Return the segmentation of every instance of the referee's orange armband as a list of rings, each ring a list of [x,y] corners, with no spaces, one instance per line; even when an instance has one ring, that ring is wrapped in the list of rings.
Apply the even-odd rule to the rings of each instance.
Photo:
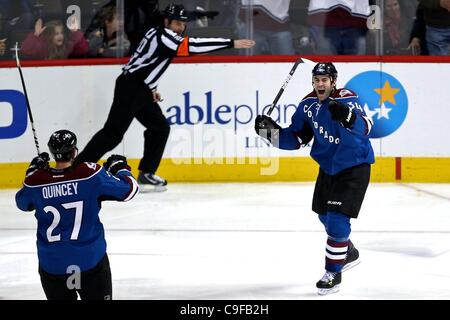
[[[177,52],[177,56],[181,57],[185,56],[189,56],[189,38],[187,37],[185,37],[179,46]]]

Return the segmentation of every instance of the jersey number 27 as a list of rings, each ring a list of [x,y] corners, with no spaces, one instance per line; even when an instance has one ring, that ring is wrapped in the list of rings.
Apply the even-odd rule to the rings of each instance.
[[[77,240],[81,226],[83,210],[83,201],[77,201],[75,202],[65,203],[60,205],[65,209],[75,209],[75,217],[73,229],[71,235],[70,240]],[[46,232],[47,238],[49,242],[55,242],[61,240],[61,234],[52,235],[53,230],[57,227],[60,221],[61,217],[60,213],[55,207],[51,206],[46,206],[43,210],[47,213],[53,213],[53,220]]]

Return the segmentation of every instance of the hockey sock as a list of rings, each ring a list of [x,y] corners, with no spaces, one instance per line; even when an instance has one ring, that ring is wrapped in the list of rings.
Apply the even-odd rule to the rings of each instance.
[[[328,237],[326,248],[326,261],[325,270],[333,272],[341,272],[345,262],[346,255],[348,248],[348,240],[344,241],[336,241]]]
[[[334,272],[340,272],[345,263],[346,255],[348,248],[349,237],[351,232],[350,217],[344,214],[337,212],[329,211],[326,215],[326,228],[328,236],[326,251],[326,270]]]

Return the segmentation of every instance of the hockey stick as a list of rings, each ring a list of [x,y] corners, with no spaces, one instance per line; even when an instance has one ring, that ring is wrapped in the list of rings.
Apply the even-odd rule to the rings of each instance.
[[[277,103],[284,91],[292,77],[297,67],[300,63],[303,63],[314,66],[315,62],[311,60],[304,58],[299,58],[295,63],[291,69],[284,83],[277,94],[270,107],[267,113],[267,116],[270,116]]]
[[[269,109],[267,113],[267,116],[270,116],[277,103],[284,91],[287,85],[291,79],[297,67],[300,63],[304,63],[303,59],[301,58],[299,58],[295,63],[291,69],[284,83],[278,92]]]
[[[19,51],[18,47],[18,43],[16,41],[15,49],[14,49],[16,53],[16,64],[19,71],[20,76],[23,89],[26,100],[27,108],[33,134],[36,148],[39,156],[40,152],[38,140],[36,132],[34,125],[34,120],[32,114],[28,96],[24,80],[23,74],[21,68],[18,51]]]

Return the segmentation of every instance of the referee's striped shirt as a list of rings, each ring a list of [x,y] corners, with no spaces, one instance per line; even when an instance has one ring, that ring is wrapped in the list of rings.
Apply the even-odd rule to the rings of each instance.
[[[126,74],[129,73],[144,81],[152,91],[156,90],[159,80],[175,56],[186,56],[190,54],[197,54],[210,52],[233,47],[234,43],[232,39],[216,38],[197,38],[181,37],[170,29],[157,27],[149,30],[141,41],[139,46],[123,70]]]

